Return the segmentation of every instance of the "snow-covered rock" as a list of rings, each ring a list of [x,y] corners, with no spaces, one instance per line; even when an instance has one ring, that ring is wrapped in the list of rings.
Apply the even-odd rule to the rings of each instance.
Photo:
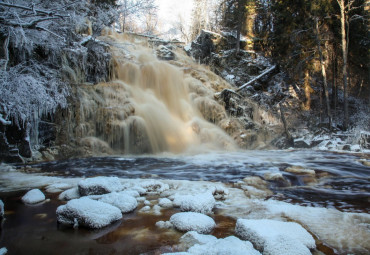
[[[296,174],[309,175],[315,175],[315,171],[314,170],[305,168],[301,166],[289,166],[291,167],[287,167],[284,171]]]
[[[195,231],[202,234],[210,233],[214,228],[216,225],[214,220],[210,217],[206,215],[200,213],[192,212],[180,212],[182,213],[177,213],[171,216],[170,221],[175,228],[181,231],[187,232],[188,231]]]
[[[53,183],[55,184],[48,185],[46,188],[46,192],[51,193],[58,193],[66,190],[72,188],[72,185],[68,183]]]
[[[140,197],[140,195],[138,191],[136,190],[126,190],[119,192],[121,194],[125,194],[136,198]]]
[[[193,195],[176,195],[173,202],[174,206],[179,207],[182,211],[186,211],[197,212],[206,214],[211,213],[215,205],[215,200],[213,196],[210,192],[207,192],[203,194]]]
[[[60,194],[59,195],[59,200],[64,200],[68,201],[73,199],[80,198],[80,195],[79,190],[76,186],[75,188],[72,188],[64,191]]]
[[[216,254],[229,255],[261,255],[261,253],[255,250],[250,242],[246,241],[243,241],[238,238],[234,236],[230,236],[223,239],[218,239],[208,242],[204,244],[196,244],[187,251],[191,254],[198,255],[212,255]]]
[[[5,255],[8,251],[6,247],[4,247],[0,249],[0,255]]]
[[[132,211],[135,210],[138,204],[136,198],[133,197],[129,195],[115,192],[104,195],[103,195],[97,200],[111,205],[112,205],[120,209],[122,213],[127,213]]]
[[[190,231],[186,233],[180,238],[180,243],[181,249],[186,250],[195,245],[196,244],[200,244],[200,245],[217,240],[216,236],[200,234],[195,231]]]
[[[90,228],[101,228],[106,226],[122,218],[121,210],[116,207],[109,204],[98,201],[96,201],[86,197],[83,197],[78,199],[74,199],[70,201],[65,205],[59,206],[56,211],[57,217],[57,221],[63,224],[76,226],[82,226]]]
[[[33,189],[29,191],[22,197],[22,201],[27,204],[33,204],[41,202],[45,200],[45,195],[38,189]]]
[[[163,198],[159,199],[158,205],[164,208],[171,208],[173,205],[171,200],[167,198]]]
[[[169,185],[156,180],[148,180],[150,181],[145,181],[140,184],[140,185],[145,191],[145,193],[148,193],[159,194],[169,189]],[[140,194],[140,191],[139,192]]]
[[[155,225],[159,228],[163,228],[168,229],[173,227],[171,226],[173,226],[171,222],[167,221],[157,221]]]
[[[80,181],[78,184],[79,191],[81,195],[81,196],[94,195],[99,195],[108,193],[122,191],[123,187],[118,177],[94,177],[90,178]]]
[[[263,251],[264,254],[277,255],[292,254],[288,251],[295,251],[294,254],[311,254],[309,250],[316,247],[314,238],[300,225],[294,222],[285,222],[265,219],[259,220],[238,219],[236,225],[235,231],[242,239],[251,241],[259,251]]]
[[[4,204],[0,198],[0,217],[1,219],[4,215]]]
[[[148,212],[152,209],[151,208],[150,206],[146,206],[142,207],[139,211],[140,212]]]

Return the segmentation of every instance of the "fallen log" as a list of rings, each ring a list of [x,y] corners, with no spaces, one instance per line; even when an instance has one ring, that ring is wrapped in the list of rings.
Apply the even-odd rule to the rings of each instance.
[[[249,85],[260,78],[274,70],[276,67],[276,65],[273,66],[269,68],[259,75],[246,83],[242,85],[242,86],[235,90],[235,92],[237,92]]]

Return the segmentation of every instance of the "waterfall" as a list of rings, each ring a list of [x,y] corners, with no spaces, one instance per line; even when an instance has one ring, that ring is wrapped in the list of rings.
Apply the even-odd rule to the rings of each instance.
[[[214,91],[184,71],[183,66],[177,66],[157,59],[150,48],[131,43],[122,35],[112,33],[101,38],[110,42],[112,55],[111,76],[110,81],[100,83],[96,85],[80,85],[77,90],[79,101],[76,117],[75,135],[80,141],[81,145],[93,147],[99,147],[92,150],[101,151],[103,147],[108,153],[158,153],[163,152],[182,153],[194,150],[223,149],[237,149],[234,140],[215,124],[227,117],[224,108],[213,99]]]

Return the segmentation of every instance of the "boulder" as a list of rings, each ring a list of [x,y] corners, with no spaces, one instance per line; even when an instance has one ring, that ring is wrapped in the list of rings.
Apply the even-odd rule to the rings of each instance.
[[[118,177],[93,177],[93,178],[89,178],[81,181],[78,183],[78,187],[80,195],[82,196],[93,195],[100,195],[113,192],[122,191],[123,187]]]
[[[72,188],[64,191],[60,194],[58,198],[60,199],[58,200],[68,200],[66,201],[73,199],[80,198],[80,195],[79,190],[76,186],[75,188]]]
[[[57,216],[57,221],[62,224],[69,225],[76,227],[81,226],[89,228],[101,228],[106,226],[122,218],[121,210],[116,207],[109,204],[98,201],[85,197],[77,199],[73,199],[66,204],[58,207],[56,212]]]
[[[120,209],[122,213],[127,213],[132,211],[135,210],[138,204],[136,199],[132,196],[122,193],[124,194],[114,192],[104,195],[103,195],[97,200],[111,205],[112,205]]]
[[[186,211],[197,212],[206,214],[211,213],[215,205],[215,200],[213,196],[210,192],[207,192],[203,194],[193,195],[176,195],[173,202],[174,206],[179,207],[182,211]]]
[[[259,220],[238,219],[237,221],[235,230],[238,236],[245,240],[251,241],[257,249],[265,254],[275,255],[294,254],[311,254],[309,249],[313,249],[316,247],[314,238],[300,225],[294,222],[285,222],[265,219]]]
[[[167,198],[162,198],[160,199],[159,200],[158,205],[164,208],[169,208],[173,207],[173,205],[172,201]]]
[[[205,234],[209,233],[214,229],[216,225],[214,220],[210,217],[206,215],[200,213],[192,212],[180,212],[182,213],[177,213],[171,216],[170,221],[171,223],[177,230],[185,232],[190,231],[195,231],[201,234]]]
[[[33,189],[29,191],[22,197],[22,201],[26,204],[35,204],[41,202],[45,200],[45,195],[38,189]]]

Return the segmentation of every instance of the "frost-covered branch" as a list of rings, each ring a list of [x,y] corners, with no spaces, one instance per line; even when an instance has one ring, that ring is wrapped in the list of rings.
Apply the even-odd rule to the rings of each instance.
[[[56,16],[60,18],[68,17],[68,16],[55,13],[51,11],[40,10],[38,9],[28,7],[15,4],[6,3],[2,2],[0,2],[0,5],[3,6],[11,8],[16,8],[31,11],[37,14],[45,15],[50,16]]]
[[[61,17],[45,17],[47,18],[43,18],[35,19],[31,21],[26,23],[14,22],[5,20],[1,20],[2,23],[6,25],[15,26],[19,26],[23,28],[35,29],[37,24],[44,21],[56,19],[58,19]]]

